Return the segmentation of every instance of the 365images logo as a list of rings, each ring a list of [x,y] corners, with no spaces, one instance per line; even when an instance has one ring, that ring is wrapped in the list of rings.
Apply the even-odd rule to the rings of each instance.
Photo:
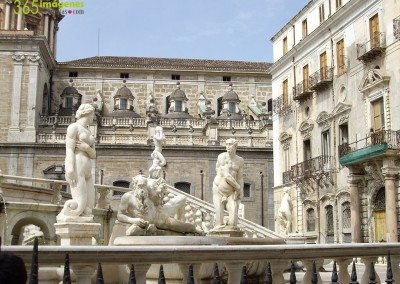
[[[17,14],[22,13],[26,15],[31,14],[38,14],[40,8],[45,9],[59,9],[61,14],[66,15],[80,15],[84,14],[84,1],[66,2],[61,2],[57,0],[13,0],[14,8],[14,13]]]

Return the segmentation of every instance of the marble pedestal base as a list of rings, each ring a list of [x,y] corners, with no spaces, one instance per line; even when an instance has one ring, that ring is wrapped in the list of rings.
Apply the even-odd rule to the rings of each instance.
[[[96,223],[89,223],[67,222],[61,223],[55,223],[54,225],[56,230],[56,234],[61,237],[61,245],[92,245],[92,238],[99,235],[99,230],[102,224]]]

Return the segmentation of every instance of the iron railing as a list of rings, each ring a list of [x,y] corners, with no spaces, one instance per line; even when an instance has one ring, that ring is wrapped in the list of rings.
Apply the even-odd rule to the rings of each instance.
[[[294,94],[293,96],[293,100],[300,100],[305,98],[309,95],[313,93],[313,92],[310,88],[310,83],[309,76],[308,78],[301,82],[297,84],[296,85],[293,89]]]
[[[316,90],[326,86],[327,84],[332,83],[333,79],[333,72],[334,68],[325,66],[321,68],[317,71],[312,74],[309,78],[310,89],[312,89]]]
[[[400,40],[400,16],[396,18],[393,21],[393,32],[395,40]]]
[[[377,131],[372,133],[364,138],[358,139],[356,137],[356,141],[351,143],[343,143],[338,146],[339,158],[351,152],[364,148],[374,145],[386,144],[389,149],[400,149],[400,130],[395,131],[391,130],[383,130]]]
[[[287,184],[291,182],[292,180],[292,172],[293,171],[289,170],[282,173],[282,178],[283,184]]]
[[[59,282],[66,278],[70,279],[70,266],[75,273],[77,283],[81,283],[84,279],[96,272],[97,283],[125,283],[130,278],[129,283],[144,283],[149,280],[160,283],[166,283],[168,275],[179,274],[191,280],[183,283],[199,283],[203,280],[212,279],[212,283],[224,283],[221,279],[228,280],[231,284],[248,283],[248,278],[260,280],[267,284],[276,283],[286,283],[285,279],[290,279],[290,283],[360,283],[356,280],[366,279],[368,283],[376,283],[377,277],[381,278],[379,282],[396,283],[400,280],[400,275],[398,257],[400,253],[400,244],[396,243],[315,244],[279,245],[194,245],[190,246],[180,245],[161,245],[151,246],[147,245],[129,246],[38,246],[36,241],[32,251],[32,246],[3,246],[2,251],[10,252],[22,258],[27,267],[32,266],[29,283],[38,283],[38,281],[47,281],[46,277],[57,275],[56,271],[59,266],[65,264],[64,275],[57,276]],[[333,267],[328,272],[324,272],[319,269],[328,260],[334,260]],[[294,265],[296,261],[300,261],[307,272],[296,272]],[[378,258],[386,258],[386,266],[375,267],[375,263]],[[110,268],[120,266],[119,273],[106,273]],[[351,260],[361,258],[362,263],[356,263]],[[125,270],[126,265],[131,266],[131,273]],[[177,267],[166,265],[178,264]],[[193,274],[193,267],[197,268]],[[287,270],[290,265],[291,269]]]
[[[289,104],[289,95],[287,94],[283,94],[274,100],[273,101],[273,112],[279,115],[281,115],[283,116],[292,111],[292,106],[290,102]],[[286,99],[283,98],[286,96]]]
[[[357,44],[357,59],[365,61],[365,60],[369,60],[374,58],[374,57],[379,55],[382,53],[386,46],[386,40],[385,33],[381,32],[376,32],[371,36],[370,40],[362,44]]]
[[[295,181],[309,179],[314,177],[320,174],[330,172],[332,169],[332,156],[322,155],[317,157],[309,159],[301,163],[299,163],[291,167],[292,175],[292,180]]]

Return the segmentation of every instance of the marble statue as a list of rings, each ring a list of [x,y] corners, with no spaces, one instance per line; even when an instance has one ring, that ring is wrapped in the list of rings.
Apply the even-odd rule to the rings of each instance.
[[[216,166],[216,176],[213,182],[213,201],[215,209],[215,226],[213,230],[224,229],[236,230],[238,222],[238,211],[243,195],[243,188],[244,184],[243,179],[243,175],[244,159],[236,155],[237,145],[238,147],[238,141],[234,139],[228,139],[226,142],[226,148],[227,152],[222,153],[218,156]],[[227,223],[224,223],[224,212],[225,208],[228,211],[229,215]]]
[[[291,220],[292,216],[291,212],[292,206],[291,199],[289,193],[289,188],[284,188],[284,193],[282,197],[280,206],[278,210],[277,217],[278,224],[280,233],[288,235],[291,231]]]
[[[133,178],[133,190],[124,194],[121,199],[117,216],[117,220],[122,223],[131,225],[126,229],[126,236],[159,235],[161,230],[171,231],[177,233],[183,233],[202,234],[202,230],[198,229],[192,224],[181,221],[174,217],[178,209],[184,206],[186,201],[184,197],[180,197],[174,198],[166,204],[162,204],[162,188],[164,183],[147,177],[140,175]]]
[[[93,217],[92,212],[95,202],[95,191],[93,178],[91,170],[92,169],[91,160],[96,158],[95,144],[95,140],[88,128],[94,117],[94,107],[89,104],[81,104],[76,113],[76,121],[67,127],[66,138],[65,177],[70,186],[72,198],[71,200],[66,201],[63,208],[57,217],[57,221],[92,221]]]
[[[44,234],[39,227],[35,225],[31,224],[24,227],[23,237],[22,244],[23,245],[31,244],[36,237],[39,238],[43,238],[44,236]]]
[[[153,179],[156,179],[161,178],[162,170],[165,165],[166,165],[166,161],[163,155],[162,154],[162,144],[163,144],[165,140],[165,136],[163,132],[163,128],[161,126],[157,126],[155,129],[155,133],[153,137],[154,145],[155,143],[155,148],[151,155],[151,156],[153,160],[152,165],[149,170],[149,177]]]

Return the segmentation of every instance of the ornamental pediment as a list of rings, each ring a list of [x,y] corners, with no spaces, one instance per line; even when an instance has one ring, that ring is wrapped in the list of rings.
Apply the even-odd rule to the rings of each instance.
[[[345,104],[341,102],[339,102],[335,107],[332,112],[332,117],[335,117],[339,115],[344,114],[350,111],[352,106],[349,104]]]
[[[383,70],[379,69],[370,69],[367,74],[365,74],[363,78],[359,87],[359,91],[364,93],[372,88],[381,86],[388,83],[390,79],[390,76],[387,76]]]
[[[322,111],[317,117],[316,122],[320,125],[327,123],[328,123],[332,116],[325,111]]]
[[[279,138],[278,138],[280,142],[283,142],[291,139],[292,137],[292,135],[287,132],[284,132],[280,134]]]
[[[300,125],[299,130],[302,134],[306,134],[311,132],[314,127],[314,124],[309,120],[305,121],[303,121]]]

